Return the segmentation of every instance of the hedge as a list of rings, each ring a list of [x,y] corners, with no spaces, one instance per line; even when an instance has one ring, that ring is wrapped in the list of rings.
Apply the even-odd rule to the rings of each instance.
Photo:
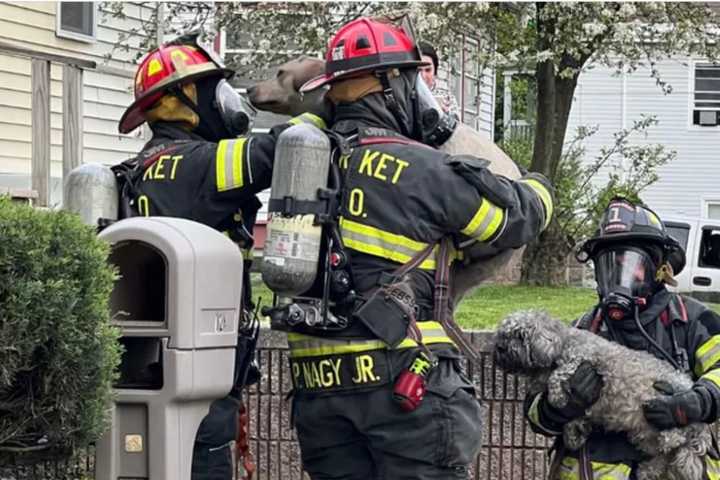
[[[109,245],[97,238],[94,229],[83,224],[78,216],[67,212],[39,210],[0,197],[0,463],[23,456],[35,458],[41,453],[56,457],[71,454],[75,448],[85,446],[99,438],[109,424],[109,411],[112,399],[112,384],[120,357],[118,333],[110,324],[108,304],[116,273],[108,263]]]

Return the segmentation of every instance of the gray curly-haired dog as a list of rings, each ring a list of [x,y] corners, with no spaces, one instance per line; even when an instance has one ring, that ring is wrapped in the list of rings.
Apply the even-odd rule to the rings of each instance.
[[[582,362],[588,361],[603,378],[604,384],[597,402],[586,411],[586,415],[567,424],[563,432],[564,443],[569,449],[577,450],[584,444],[593,426],[602,426],[605,430],[626,432],[630,442],[651,458],[639,465],[636,477],[640,480],[660,479],[697,480],[702,478],[704,466],[703,457],[712,443],[709,425],[693,424],[681,429],[659,431],[648,423],[643,414],[642,405],[659,394],[653,386],[656,381],[665,381],[676,391],[688,390],[694,384],[690,378],[647,352],[632,350],[587,331],[569,327],[550,317],[546,312],[524,311],[507,316],[495,333],[494,360],[504,370],[529,376],[531,381],[530,391],[541,391],[547,388],[547,400],[556,408],[563,408],[569,399],[562,387]]]

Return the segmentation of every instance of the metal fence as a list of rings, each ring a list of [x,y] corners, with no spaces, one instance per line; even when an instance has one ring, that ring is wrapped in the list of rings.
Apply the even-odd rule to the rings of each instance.
[[[490,352],[490,337],[488,333],[479,332],[470,334],[470,340],[481,353],[481,363],[475,366],[466,365],[467,372],[475,382],[485,408],[484,428],[481,452],[472,468],[472,478],[479,480],[540,480],[546,477],[548,443],[546,439],[533,433],[528,427],[523,417],[522,405],[525,392],[524,382],[520,378],[506,375],[494,366]],[[291,386],[288,364],[288,351],[284,335],[263,330],[258,352],[262,373],[260,382],[249,389],[246,399],[250,414],[250,446],[257,465],[256,480],[307,480],[301,469],[300,452],[295,435],[290,423],[290,403],[287,399]],[[35,466],[0,465],[0,480],[88,480],[94,478],[94,450],[90,448],[81,452],[73,459],[62,463],[46,462]]]
[[[32,461],[32,458],[23,457],[25,461],[21,463],[8,457],[0,457],[0,480],[94,480],[94,472],[95,450],[93,445],[78,451],[72,458],[61,460]]]
[[[467,371],[478,387],[478,393],[485,407],[484,430],[481,451],[472,469],[473,478],[479,480],[538,480],[546,478],[548,440],[530,430],[523,417],[522,405],[525,393],[525,385],[523,379],[505,374],[494,366],[490,352],[489,333],[477,332],[470,335],[471,341],[481,353],[481,362],[478,366],[466,365]],[[250,417],[251,450],[255,456],[258,480],[304,480],[309,477],[303,475],[300,462],[300,453],[294,432],[290,424],[290,402],[285,400],[291,389],[291,380],[287,366],[289,353],[282,337],[268,331],[265,336],[258,352],[262,368],[262,378],[258,384],[250,388],[247,398]]]

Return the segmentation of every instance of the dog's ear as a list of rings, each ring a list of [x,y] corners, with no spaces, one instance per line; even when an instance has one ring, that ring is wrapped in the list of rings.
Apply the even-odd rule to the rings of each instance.
[[[534,316],[533,321],[534,327],[530,338],[527,339],[530,350],[528,353],[532,359],[532,363],[539,368],[550,368],[562,352],[563,338],[562,331],[565,327],[559,322],[551,317],[545,312],[531,312]]]

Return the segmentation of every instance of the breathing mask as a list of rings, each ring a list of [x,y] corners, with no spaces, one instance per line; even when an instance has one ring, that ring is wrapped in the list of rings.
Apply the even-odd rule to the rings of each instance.
[[[597,285],[604,309],[611,320],[620,320],[633,315],[636,306],[641,307],[646,303],[647,298],[653,294],[658,286],[656,277],[658,261],[642,248],[623,246],[618,246],[600,251],[594,259]]]
[[[210,141],[218,142],[223,139],[233,138],[246,133],[252,126],[257,111],[223,78],[205,78],[196,82],[198,97],[197,105],[191,104],[193,109],[198,115],[200,119],[199,125],[194,129],[195,133]]]
[[[443,110],[420,74],[418,73],[416,79],[415,86],[415,90],[418,112],[417,118],[420,120],[422,139],[423,143],[437,147],[446,142],[450,137],[457,126],[458,121],[456,116],[449,114]]]
[[[219,112],[226,129],[234,136],[245,134],[251,129],[254,123],[257,111],[246,98],[238,93],[226,80],[222,79],[217,85],[215,92],[215,104]]]

